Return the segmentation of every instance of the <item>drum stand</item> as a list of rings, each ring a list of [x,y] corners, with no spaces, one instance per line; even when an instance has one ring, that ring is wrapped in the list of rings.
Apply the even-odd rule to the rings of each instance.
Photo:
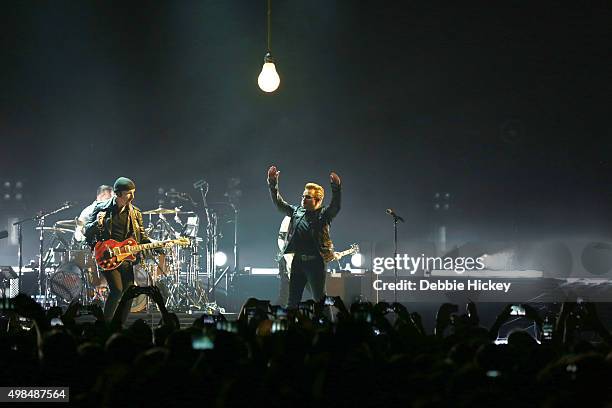
[[[171,273],[162,279],[168,290],[168,296],[166,300],[166,305],[169,309],[186,311],[196,309],[203,309],[206,304],[206,291],[200,283],[198,253],[198,241],[195,237],[190,248],[191,252],[188,256],[184,253],[190,249],[180,249],[177,247],[172,247],[173,259]],[[181,265],[187,265],[187,269],[183,271]]]
[[[89,282],[89,278],[87,275],[87,266],[81,268],[81,279],[83,283],[80,296],[83,307],[89,305],[93,302],[95,295],[92,289],[92,294],[90,297],[90,290],[91,289]]]
[[[57,209],[45,214],[43,213],[33,218],[38,221],[38,227],[40,228],[39,245],[39,263],[38,284],[39,294],[38,300],[43,303],[43,307],[47,307],[47,304],[51,297],[50,289],[48,283],[48,275],[46,272],[46,268],[47,260],[44,256],[44,231],[45,219],[50,216],[65,210],[72,206],[68,201],[65,204]],[[43,292],[43,287],[44,289],[44,295]]]

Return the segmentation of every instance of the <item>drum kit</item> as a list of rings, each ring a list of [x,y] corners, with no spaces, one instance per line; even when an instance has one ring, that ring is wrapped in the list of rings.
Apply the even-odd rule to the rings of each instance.
[[[174,240],[180,238],[187,238],[190,245],[178,245],[166,246],[161,254],[151,251],[143,251],[139,262],[134,265],[135,285],[140,286],[158,285],[169,309],[176,311],[193,311],[198,310],[213,312],[220,310],[210,293],[214,291],[215,275],[207,272],[216,268],[207,261],[214,258],[206,244],[209,240],[213,244],[212,249],[216,250],[216,235],[208,236],[209,231],[216,231],[216,225],[212,230],[209,224],[211,220],[215,221],[214,211],[206,211],[207,220],[206,239],[199,236],[200,218],[195,212],[161,207],[141,213],[145,217],[145,230],[152,241]],[[39,270],[44,270],[43,275],[39,274],[39,293],[36,297],[46,307],[70,303],[78,298],[82,304],[104,303],[108,295],[108,285],[84,239],[82,223],[77,219],[56,221],[52,226],[45,226],[43,221],[35,229],[41,234],[41,260]],[[149,311],[153,304],[146,295],[141,295],[133,300],[131,312]],[[45,251],[42,243],[46,238]],[[207,259],[201,265],[200,259]],[[213,291],[209,290],[212,283]]]
[[[43,226],[34,227],[42,235],[51,233],[51,241],[44,255],[42,264],[45,272],[42,285],[47,289],[38,296],[45,298],[46,305],[55,305],[63,303],[68,303],[77,298],[81,298],[84,304],[103,300],[107,289],[106,282],[98,271],[95,261],[92,256],[89,248],[82,243],[75,241],[73,237],[78,224],[76,220],[60,220],[51,227]]]

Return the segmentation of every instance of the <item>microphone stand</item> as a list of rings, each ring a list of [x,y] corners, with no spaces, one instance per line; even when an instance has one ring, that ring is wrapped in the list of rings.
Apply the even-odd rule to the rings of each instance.
[[[397,271],[397,237],[397,233],[398,217],[394,215],[393,218],[395,219],[393,220],[394,226],[394,302],[397,302],[397,280],[398,276]]]
[[[24,219],[18,220],[11,225],[17,226],[18,238],[18,283],[17,292],[21,294],[21,282],[22,278],[23,260],[22,252],[23,244],[22,228],[22,224],[27,221],[33,220],[36,217],[32,217]]]
[[[404,220],[393,212],[389,212],[387,213],[393,217],[394,231],[394,302],[397,302],[397,290],[398,276],[397,272],[398,266],[398,258],[397,260],[398,252],[397,233],[397,229],[398,221],[402,221]]]
[[[237,205],[231,201],[229,202],[213,202],[212,204],[218,205],[222,205],[231,207],[234,214],[232,221],[227,221],[234,224],[233,237],[233,251],[234,265],[233,274],[237,273],[239,266],[239,260],[238,237],[239,209]]]
[[[216,250],[216,214],[209,210],[206,199],[206,195],[208,191],[209,184],[204,180],[199,180],[192,185],[201,192],[202,202],[207,225],[206,230],[207,265],[207,271],[208,277],[206,289],[207,297],[209,296],[211,301],[210,303],[215,303],[215,298],[214,287],[216,267],[214,257]]]
[[[238,271],[239,265],[238,233],[238,228],[239,210],[237,205],[232,202],[213,202],[212,205],[222,205],[231,207],[234,214],[232,221],[227,221],[234,223],[233,236],[233,248],[234,268],[230,272],[230,267],[226,266],[217,276],[215,268],[215,279],[212,288],[208,288],[209,292],[214,292],[222,279],[225,279],[225,288],[226,292],[229,291],[229,287]],[[214,231],[213,236],[215,237],[213,255],[213,261],[214,259],[214,254],[217,253],[217,238],[222,236],[218,231],[218,218],[216,217],[216,213],[212,213],[212,218],[214,226],[213,231]],[[217,299],[213,297],[213,302]]]
[[[230,204],[234,211],[234,241],[233,245],[234,259],[234,274],[238,273],[239,267],[239,261],[238,238],[238,224],[239,212],[238,208],[235,204],[231,203]]]
[[[12,224],[17,227],[18,233],[18,292],[21,292],[23,268],[23,240],[22,227],[23,223],[33,220],[38,221],[38,226],[40,227],[39,246],[39,269],[37,282],[38,284],[38,295],[43,295],[43,281],[42,277],[44,272],[45,265],[44,246],[44,226],[46,217],[50,216],[70,208],[72,204],[68,202],[56,209],[47,213],[43,213],[42,211],[35,216],[18,220]],[[47,285],[45,279],[45,290]],[[45,304],[46,302],[46,293],[45,295]]]
[[[49,295],[48,278],[45,270],[46,266],[46,262],[44,258],[44,229],[45,219],[50,216],[65,210],[73,206],[69,203],[65,203],[65,204],[58,208],[47,213],[42,213],[35,217],[38,221],[38,226],[40,227],[39,246],[39,273],[38,278],[39,292],[39,296],[43,296],[43,274],[45,278],[44,281],[44,300],[43,307],[47,307],[47,299]]]

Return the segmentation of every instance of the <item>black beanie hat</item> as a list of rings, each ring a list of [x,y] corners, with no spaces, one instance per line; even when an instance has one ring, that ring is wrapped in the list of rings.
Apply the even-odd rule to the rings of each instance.
[[[134,189],[135,189],[135,184],[131,179],[124,177],[119,177],[115,182],[113,188],[116,194],[117,193],[124,191],[128,191]]]

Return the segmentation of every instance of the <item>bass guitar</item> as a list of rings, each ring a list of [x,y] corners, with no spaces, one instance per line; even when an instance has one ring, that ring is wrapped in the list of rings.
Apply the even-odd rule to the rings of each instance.
[[[190,245],[190,239],[181,237],[177,239],[161,241],[144,244],[138,244],[132,237],[121,242],[111,239],[104,241],[100,241],[95,244],[93,254],[97,264],[101,269],[106,271],[116,269],[125,261],[136,261],[135,255],[144,250],[156,249],[174,245],[185,246]]]

